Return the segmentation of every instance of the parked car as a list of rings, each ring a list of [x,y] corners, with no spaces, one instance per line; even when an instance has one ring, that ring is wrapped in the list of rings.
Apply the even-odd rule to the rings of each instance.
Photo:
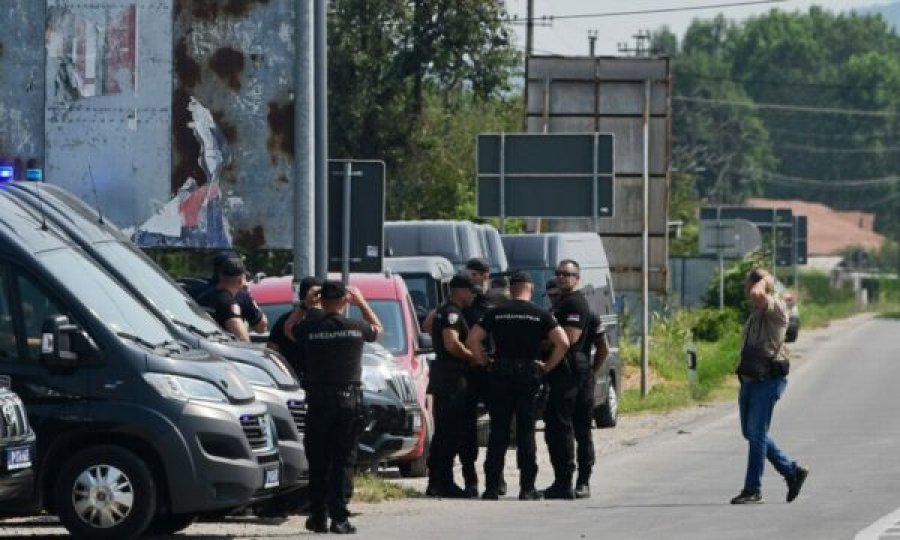
[[[29,423],[25,407],[18,395],[11,391],[9,377],[0,376],[0,516],[9,513],[11,509],[19,509],[23,505],[29,506],[33,498],[35,475],[32,465],[35,457],[35,435]]]
[[[134,539],[149,529],[168,532],[186,527],[195,516],[241,508],[272,496],[280,484],[280,465],[272,420],[263,404],[256,401],[250,384],[233,365],[203,351],[188,346],[92,258],[70,240],[46,215],[5,195],[9,188],[0,187],[0,342],[0,371],[10,377],[13,389],[22,399],[37,437],[36,455],[32,458],[37,474],[34,503],[57,517],[75,537]]]
[[[595,394],[596,409],[594,415],[596,425],[602,428],[613,427],[617,424],[618,394],[621,389],[621,366],[619,356],[619,322],[614,303],[614,291],[608,262],[601,238],[596,233],[572,233],[552,233],[503,235],[502,239],[510,268],[526,271],[532,275],[535,282],[534,301],[549,308],[549,300],[544,293],[544,284],[553,277],[560,260],[575,259],[581,267],[581,287],[591,308],[603,322],[610,349],[609,355],[596,379]]]
[[[303,434],[306,417],[306,396],[292,371],[277,352],[243,344],[221,330],[214,320],[161,269],[122,233],[75,196],[56,186],[37,186],[33,184],[12,184],[4,194],[30,207],[44,219],[53,223],[126,289],[175,336],[192,347],[202,349],[227,360],[252,384],[257,400],[264,403],[275,424],[279,454],[281,458],[280,491],[292,491],[308,484],[308,465],[303,444]]]
[[[363,429],[359,442],[358,466],[364,467],[397,460],[406,456],[417,446],[422,428],[422,415],[418,405],[415,386],[409,374],[399,367],[390,351],[377,343],[365,344],[363,358],[363,402],[364,406]]]
[[[448,293],[448,283],[455,273],[452,263],[444,257],[428,256],[414,256],[412,257],[385,257],[384,262],[384,267],[386,271],[402,276],[406,284],[416,312],[417,319],[421,324],[430,312],[438,307],[446,300]]]
[[[421,332],[413,305],[404,281],[398,274],[373,274],[351,273],[349,284],[359,288],[382,322],[385,332],[379,341],[395,358],[397,365],[409,374],[415,386],[417,401],[422,419],[422,429],[418,433],[418,441],[415,448],[396,462],[403,476],[421,477],[427,475],[427,454],[433,427],[431,415],[426,396],[428,377],[428,366],[427,357],[432,351],[430,336]],[[264,278],[250,285],[250,289],[256,301],[271,320],[291,308],[293,296],[292,287],[292,276]],[[351,317],[362,318],[357,308],[350,306],[349,313]],[[338,275],[331,275],[331,279],[337,279]]]
[[[394,257],[437,256],[447,258],[453,265],[455,271],[461,271],[469,259],[479,257],[484,259],[488,256],[483,247],[481,236],[476,225],[467,221],[454,221],[424,220],[422,221],[406,221],[386,222],[384,229],[385,242],[387,255]]]
[[[789,319],[785,337],[785,341],[789,343],[797,341],[800,325],[800,320],[799,309],[797,303],[797,299],[794,293],[788,289],[780,280],[775,279],[775,291],[784,301],[788,311]]]

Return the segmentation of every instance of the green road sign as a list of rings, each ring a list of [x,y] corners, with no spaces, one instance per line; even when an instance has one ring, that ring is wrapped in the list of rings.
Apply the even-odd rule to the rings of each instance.
[[[329,271],[338,272],[342,271],[345,225],[346,220],[344,191],[346,164],[350,164],[350,178],[349,221],[349,272],[381,273],[383,266],[385,199],[385,165],[384,161],[366,160],[329,160],[328,213],[329,228],[328,233]]]
[[[479,134],[477,141],[477,215],[483,217],[613,217],[614,142],[613,135],[604,133],[560,134]]]

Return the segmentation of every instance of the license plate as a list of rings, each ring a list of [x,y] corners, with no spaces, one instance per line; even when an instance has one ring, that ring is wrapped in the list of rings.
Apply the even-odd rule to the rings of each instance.
[[[276,468],[269,468],[264,470],[264,483],[263,488],[265,489],[277,487],[280,485],[280,472],[279,468],[275,467]]]
[[[18,448],[8,448],[6,451],[6,461],[8,470],[15,470],[28,468],[32,465],[30,447],[20,447]]]

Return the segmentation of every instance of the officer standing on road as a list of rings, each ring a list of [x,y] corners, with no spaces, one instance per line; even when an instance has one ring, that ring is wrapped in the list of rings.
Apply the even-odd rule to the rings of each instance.
[[[581,292],[577,290],[580,279],[580,267],[575,260],[563,260],[558,264],[555,274],[559,297],[553,309],[554,316],[565,331],[570,344],[563,363],[548,375],[549,392],[547,405],[544,413],[545,437],[555,478],[553,484],[542,493],[546,499],[576,499],[571,479],[575,471],[575,436],[573,423],[576,407],[593,409],[593,388],[592,365],[589,355],[584,353],[584,340],[588,338],[589,326],[592,316],[588,303]],[[585,430],[582,416],[579,437],[585,447],[582,469],[587,476],[578,480],[583,484],[587,484],[593,462],[593,446],[589,415]],[[589,493],[589,488],[582,487],[582,494]]]
[[[469,364],[465,369],[466,397],[461,436],[459,444],[459,454],[466,494],[470,497],[478,497],[478,478],[476,466],[479,451],[478,442],[478,426],[479,404],[483,403],[487,408],[489,389],[488,373],[485,364]],[[488,311],[492,307],[503,299],[496,296],[492,298],[488,296],[490,280],[490,266],[484,259],[474,258],[467,261],[464,272],[478,290],[471,305],[462,309],[468,328],[474,327]],[[501,477],[500,484],[500,492],[505,493],[506,487]],[[488,352],[492,352],[489,340],[484,346]]]
[[[227,250],[217,253],[213,260],[213,277],[204,285],[187,292],[202,305],[201,299],[217,288],[223,276],[223,268],[231,272],[236,260],[243,269],[243,263],[239,254],[234,251]],[[259,308],[246,286],[246,280],[243,286],[233,295],[241,311],[241,317],[254,332],[263,333],[268,329],[268,321],[263,311]]]
[[[364,342],[375,342],[383,332],[383,328],[376,314],[356,288],[348,287],[337,281],[326,281],[321,288],[322,309],[325,313],[320,317],[304,319],[293,331],[295,340],[303,345],[307,363],[307,382],[308,417],[304,440],[310,468],[310,516],[306,522],[306,528],[314,532],[353,533],[357,530],[350,524],[347,505],[352,488],[352,476],[355,469],[359,413],[362,397],[361,391],[362,353]],[[357,306],[365,321],[347,318],[343,314],[349,304]],[[332,520],[330,529],[326,526],[329,514]]]
[[[244,321],[246,317],[244,309],[238,299],[242,291],[246,292],[246,278],[244,265],[240,257],[236,254],[221,263],[217,271],[218,278],[213,288],[208,289],[199,295],[197,302],[208,310],[219,325],[242,341],[249,342],[249,333]],[[253,327],[254,331],[264,332],[267,324],[264,314]],[[250,301],[255,307],[255,302]]]
[[[467,493],[453,481],[453,461],[461,446],[460,442],[465,418],[467,387],[465,373],[466,366],[472,365],[478,360],[464,344],[470,329],[463,314],[463,310],[471,306],[478,290],[468,277],[458,274],[449,281],[450,296],[448,300],[438,308],[434,317],[431,334],[437,358],[431,363],[428,393],[434,396],[433,409],[435,432],[431,443],[429,459],[429,482],[426,492],[428,496],[455,498],[467,497]]]
[[[268,338],[267,347],[277,351],[283,355],[300,379],[301,383],[305,388],[306,370],[306,364],[303,347],[295,341],[293,334],[293,328],[302,321],[308,318],[316,318],[324,315],[321,305],[320,295],[322,279],[310,276],[299,281],[298,296],[302,301],[290,311],[286,312],[279,317],[273,325]]]
[[[535,489],[537,467],[535,436],[535,403],[542,376],[551,371],[559,364],[569,346],[568,339],[551,314],[531,302],[534,286],[531,276],[524,272],[516,272],[510,278],[511,299],[488,311],[470,333],[466,344],[483,364],[488,362],[483,346],[483,340],[489,336],[494,342],[495,350],[490,381],[489,409],[491,426],[485,468],[487,486],[481,498],[494,501],[499,498],[499,484],[509,440],[512,417],[516,417],[517,458],[520,475],[520,500],[539,500],[542,494]],[[542,342],[548,338],[554,347],[545,363],[539,360]]]

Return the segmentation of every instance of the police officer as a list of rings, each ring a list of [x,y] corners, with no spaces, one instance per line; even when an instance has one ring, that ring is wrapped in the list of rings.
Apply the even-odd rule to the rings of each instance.
[[[591,312],[586,338],[582,340],[582,353],[589,358],[593,355],[593,361],[590,371],[580,370],[575,375],[582,380],[576,383],[577,391],[573,413],[573,428],[576,445],[577,478],[574,491],[575,497],[581,499],[590,497],[590,479],[596,457],[592,433],[592,426],[595,403],[594,389],[597,376],[601,371],[609,353],[609,348],[604,326],[597,313]]]
[[[238,298],[242,291],[246,291],[246,276],[244,266],[240,257],[236,255],[224,261],[220,266],[217,272],[218,277],[214,287],[200,294],[196,301],[207,309],[219,325],[242,341],[249,342],[249,332],[244,322],[246,314],[242,305]],[[264,314],[252,328],[256,331],[265,331],[267,323]],[[250,303],[255,305],[251,298]]]
[[[460,447],[460,439],[463,428],[467,389],[465,374],[465,367],[478,361],[464,343],[468,335],[469,327],[462,311],[471,306],[475,298],[477,288],[467,276],[456,275],[449,282],[450,297],[436,310],[431,333],[437,358],[431,363],[428,393],[433,395],[433,409],[435,432],[431,443],[429,459],[429,483],[425,495],[438,497],[459,498],[467,497],[467,492],[454,483],[452,469],[454,459]]]
[[[559,295],[552,311],[557,321],[565,331],[570,345],[566,353],[564,362],[555,370],[548,375],[549,394],[544,414],[545,437],[555,478],[553,484],[542,492],[546,499],[576,499],[571,479],[575,471],[575,441],[573,418],[579,395],[586,390],[593,394],[593,385],[587,386],[592,379],[590,358],[584,354],[584,340],[588,338],[588,329],[592,316],[587,302],[582,293],[576,290],[580,279],[580,267],[575,260],[563,260],[558,265],[555,272],[557,288]],[[589,423],[587,429],[587,439],[591,437]]]
[[[459,447],[459,454],[466,494],[470,497],[478,497],[478,477],[476,467],[479,449],[478,442],[478,421],[480,404],[487,406],[488,396],[488,375],[486,366],[477,363],[467,365],[465,371],[466,395],[461,436]],[[489,263],[482,258],[473,258],[466,262],[464,273],[471,281],[477,289],[476,295],[471,305],[462,310],[469,328],[474,327],[489,309],[504,299],[497,296],[489,297],[490,273]],[[505,493],[506,487],[501,477],[500,491]],[[484,346],[490,354],[491,347],[489,340]]]
[[[202,298],[218,287],[223,275],[223,269],[227,266],[230,270],[237,261],[241,261],[240,265],[243,269],[243,263],[239,254],[234,251],[227,250],[217,253],[213,260],[213,276],[204,284],[198,287],[190,288],[187,292],[200,303]],[[264,333],[268,327],[268,322],[264,313],[258,306],[247,288],[245,282],[243,287],[233,295],[241,310],[241,317],[255,332]]]
[[[364,342],[374,342],[384,331],[377,316],[358,290],[336,281],[325,281],[321,290],[323,316],[305,319],[293,329],[295,340],[303,346],[307,363],[307,386],[308,418],[305,433],[305,445],[310,468],[310,516],[306,522],[306,528],[314,532],[353,533],[357,530],[350,524],[347,505],[352,488],[352,479],[356,458],[359,410],[361,406],[361,359]],[[357,306],[365,321],[347,318],[343,314],[349,304]],[[329,514],[332,520],[330,529],[326,526]]]
[[[295,340],[293,334],[293,328],[306,318],[316,318],[324,315],[321,305],[320,293],[323,280],[310,276],[299,281],[298,296],[301,300],[293,309],[281,315],[272,326],[267,343],[268,347],[281,353],[292,367],[305,387],[306,365],[303,348]]]
[[[509,441],[512,416],[516,416],[517,459],[520,472],[520,500],[539,500],[542,494],[535,489],[537,470],[535,435],[535,402],[542,376],[554,369],[561,360],[569,346],[568,339],[551,314],[531,302],[534,286],[532,279],[528,273],[516,272],[510,278],[510,299],[489,310],[471,331],[466,343],[483,364],[488,362],[482,345],[485,338],[490,337],[495,346],[494,360],[490,374],[490,396],[488,402],[490,414],[490,433],[485,468],[487,485],[481,498],[491,500],[499,499],[499,484]],[[542,342],[546,339],[552,343],[553,349],[546,361],[539,361]]]

